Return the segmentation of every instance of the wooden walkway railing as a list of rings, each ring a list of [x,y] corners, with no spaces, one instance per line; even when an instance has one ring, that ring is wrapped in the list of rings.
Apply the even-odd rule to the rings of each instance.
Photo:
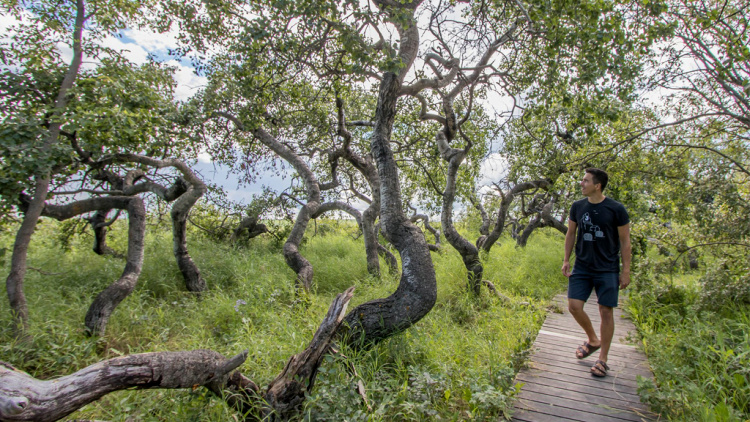
[[[515,381],[523,385],[515,404],[513,420],[531,422],[562,422],[575,421],[598,422],[651,421],[659,420],[640,400],[637,394],[636,376],[652,377],[646,357],[635,347],[626,343],[627,332],[635,331],[633,324],[625,318],[618,307],[615,311],[615,334],[608,358],[609,374],[604,379],[591,376],[590,370],[598,355],[598,351],[586,359],[578,360],[575,355],[575,350],[585,339],[585,334],[567,310],[567,300],[565,294],[555,297],[556,312],[550,312],[534,344],[529,367],[519,372]],[[598,332],[600,321],[596,297],[594,293],[585,308]]]

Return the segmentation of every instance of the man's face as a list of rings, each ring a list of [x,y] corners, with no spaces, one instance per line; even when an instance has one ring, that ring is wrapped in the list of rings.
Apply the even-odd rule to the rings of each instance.
[[[593,175],[590,173],[586,173],[580,183],[582,194],[587,197],[597,192],[597,186],[600,186],[600,184],[595,184],[593,180]]]

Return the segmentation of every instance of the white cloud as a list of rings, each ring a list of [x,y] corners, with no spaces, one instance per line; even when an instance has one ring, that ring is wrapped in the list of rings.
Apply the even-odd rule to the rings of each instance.
[[[508,172],[508,161],[505,157],[498,153],[492,153],[481,163],[480,172],[481,177],[478,184],[481,186],[489,185],[500,180],[506,176]]]
[[[198,155],[198,160],[200,163],[204,163],[209,164],[213,161],[210,154],[204,151],[205,152],[200,152]]]
[[[194,95],[196,91],[207,83],[207,78],[196,74],[193,68],[186,66],[175,60],[171,60],[165,64],[176,67],[176,71],[174,76],[177,84],[174,94],[175,99],[183,101]]]
[[[119,51],[129,60],[137,64],[142,64],[147,62],[150,53],[158,58],[168,57],[169,51],[177,46],[176,35],[172,33],[159,34],[146,30],[124,29],[122,33],[122,38],[111,36],[106,39],[104,45]],[[194,68],[173,59],[163,62],[169,66],[175,67],[175,80],[177,84],[174,95],[175,99],[184,101],[194,94],[196,90],[206,84],[206,78],[195,74]]]

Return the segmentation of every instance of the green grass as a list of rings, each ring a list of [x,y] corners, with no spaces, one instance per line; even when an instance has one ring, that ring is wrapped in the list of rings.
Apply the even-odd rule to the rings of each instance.
[[[295,295],[293,272],[286,266],[278,242],[270,238],[255,238],[242,248],[216,243],[192,232],[188,246],[210,288],[199,300],[186,292],[172,254],[171,233],[162,225],[149,225],[144,268],[136,290],[115,310],[103,339],[86,338],[83,329],[83,317],[94,296],[121,275],[123,260],[95,255],[92,251],[89,233],[73,238],[66,249],[59,240],[59,224],[44,221],[35,234],[30,254],[25,289],[31,315],[31,344],[15,344],[10,333],[10,313],[7,300],[0,301],[0,358],[42,379],[65,375],[96,362],[123,354],[208,348],[230,356],[249,348],[249,358],[240,370],[260,385],[265,385],[281,371],[287,359],[307,345],[334,296],[352,285],[357,287],[350,307],[394,292],[398,282],[394,276],[374,278],[367,274],[362,238],[354,241],[346,224],[323,220],[311,228],[301,250],[315,268],[313,293],[302,303]],[[515,249],[513,240],[505,239],[485,259],[485,278],[492,281],[510,301],[491,296],[485,289],[481,298],[473,298],[466,292],[466,272],[458,254],[448,246],[433,255],[438,283],[438,299],[434,310],[413,327],[367,351],[346,350],[326,358],[302,417],[313,420],[489,420],[504,415],[515,392],[512,380],[542,322],[547,301],[565,288],[565,280],[559,273],[562,239],[557,233],[536,232],[526,249]],[[236,414],[219,399],[200,389],[194,391],[178,390],[123,391],[111,394],[71,415],[71,419],[87,419],[157,421],[234,421]],[[118,226],[109,240],[110,246],[122,252],[127,247],[124,226]],[[14,232],[0,234],[0,248],[11,249]],[[366,388],[369,408],[353,389],[360,380]],[[10,253],[0,258],[0,273],[6,277]],[[347,369],[350,365],[356,368],[356,376]]]
[[[721,265],[719,260],[709,260],[705,263],[707,270],[670,273],[659,269],[654,258],[649,256],[636,275],[636,292],[631,293],[628,310],[640,332],[642,344],[655,376],[654,381],[639,380],[639,393],[665,420],[715,422],[750,421],[750,304],[745,300],[730,299],[726,297],[728,286],[735,284],[723,273],[718,280],[715,269]]]

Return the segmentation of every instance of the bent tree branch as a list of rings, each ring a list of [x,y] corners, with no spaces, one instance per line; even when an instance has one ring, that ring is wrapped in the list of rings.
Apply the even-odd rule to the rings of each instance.
[[[74,202],[70,204],[59,206],[45,204],[40,215],[63,221],[88,212],[116,209],[128,211],[128,249],[125,267],[121,276],[95,298],[85,317],[85,325],[89,334],[96,335],[103,335],[110,317],[114,310],[134,289],[141,272],[144,255],[144,244],[146,217],[145,205],[140,197],[111,196],[111,197],[92,198]]]

